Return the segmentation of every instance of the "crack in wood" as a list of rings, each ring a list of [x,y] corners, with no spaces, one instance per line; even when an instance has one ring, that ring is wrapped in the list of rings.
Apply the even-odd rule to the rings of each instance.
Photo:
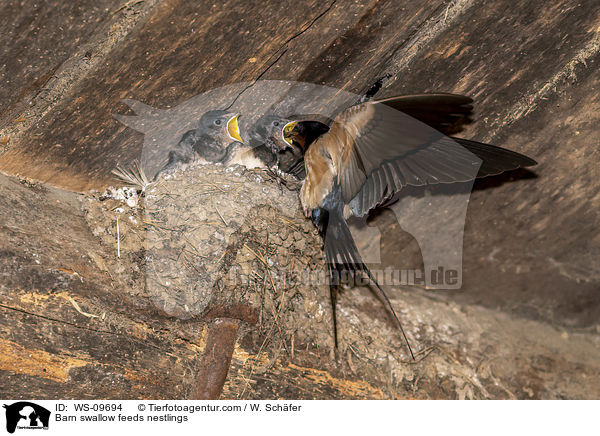
[[[140,22],[150,15],[160,0],[146,0],[140,1],[144,6],[136,15],[124,15],[119,17],[113,12],[114,17],[94,34],[93,34],[75,51],[66,59],[52,69],[52,73],[47,79],[30,98],[32,104],[28,105],[24,103],[24,99],[33,92],[29,89],[21,98],[12,103],[12,107],[23,107],[23,112],[28,114],[25,122],[14,124],[5,114],[11,115],[11,111],[5,110],[0,115],[0,137],[9,135],[14,142],[31,127],[75,92],[82,81],[91,75],[105,60],[105,56],[121,44]],[[91,50],[96,54],[90,59],[84,55]],[[43,91],[45,95],[40,95]]]
[[[388,85],[396,81],[400,72],[407,68],[411,62],[422,49],[436,37],[438,36],[466,11],[476,4],[476,0],[454,0],[445,5],[441,5],[420,25],[409,36],[404,43],[395,50],[390,57],[391,66],[389,70],[384,72],[392,75],[393,79],[388,82]]]
[[[281,58],[287,51],[287,47],[292,41],[308,31],[318,20],[329,12],[337,2],[337,0],[333,0],[326,9],[325,9],[320,13],[306,26],[297,33],[288,38],[269,58],[265,63],[269,65],[237,95],[233,100],[230,105],[223,110],[229,110],[241,96],[245,92],[257,83]],[[276,58],[274,61],[270,62],[280,51],[282,51]]]
[[[0,303],[0,308],[15,311],[51,322],[58,323],[78,329],[89,331],[100,334],[107,334],[119,337],[127,338],[132,340],[135,342],[142,342],[146,345],[162,352],[168,353],[168,351],[157,346],[149,342],[138,339],[129,335],[117,332],[105,330],[101,330],[83,326],[63,320],[54,318],[39,314],[27,311],[23,309],[6,305]],[[184,342],[193,343],[186,339],[178,337],[180,339]]]

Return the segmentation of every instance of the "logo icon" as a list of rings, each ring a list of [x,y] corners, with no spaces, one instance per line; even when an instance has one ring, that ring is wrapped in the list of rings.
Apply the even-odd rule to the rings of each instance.
[[[14,433],[17,428],[22,429],[48,429],[51,412],[43,407],[31,402],[22,401],[7,405],[2,405],[6,410],[6,428],[9,433]]]

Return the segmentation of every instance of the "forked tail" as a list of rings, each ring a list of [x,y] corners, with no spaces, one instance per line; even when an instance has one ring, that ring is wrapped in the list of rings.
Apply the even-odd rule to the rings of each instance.
[[[376,293],[392,316],[406,343],[411,356],[415,360],[414,355],[408,339],[388,297],[368,268],[364,263],[354,241],[349,228],[343,216],[335,211],[328,211],[321,208],[313,211],[313,220],[323,235],[325,254],[329,269],[329,280],[334,330],[335,347],[338,347],[336,307],[339,286],[345,278],[353,277],[359,272],[364,273],[375,286]]]

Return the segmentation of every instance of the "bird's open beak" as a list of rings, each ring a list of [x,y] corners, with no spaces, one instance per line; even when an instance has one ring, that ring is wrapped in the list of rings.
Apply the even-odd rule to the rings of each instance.
[[[228,120],[227,125],[227,132],[229,137],[234,140],[243,143],[243,141],[241,137],[239,129],[238,120],[239,115],[234,116]]]
[[[293,133],[292,133],[297,124],[296,120],[288,123],[283,127],[282,132],[282,137],[284,141],[290,145],[293,145]]]

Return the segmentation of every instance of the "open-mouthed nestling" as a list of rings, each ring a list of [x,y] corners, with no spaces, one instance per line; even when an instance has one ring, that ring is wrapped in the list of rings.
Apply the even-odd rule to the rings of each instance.
[[[222,162],[227,160],[228,156],[237,145],[242,143],[242,139],[239,132],[238,119],[239,115],[221,110],[212,110],[204,113],[200,119],[197,128],[190,130],[183,134],[180,140],[174,149],[169,152],[167,164],[158,172],[162,172],[172,167],[196,160],[203,162]]]

